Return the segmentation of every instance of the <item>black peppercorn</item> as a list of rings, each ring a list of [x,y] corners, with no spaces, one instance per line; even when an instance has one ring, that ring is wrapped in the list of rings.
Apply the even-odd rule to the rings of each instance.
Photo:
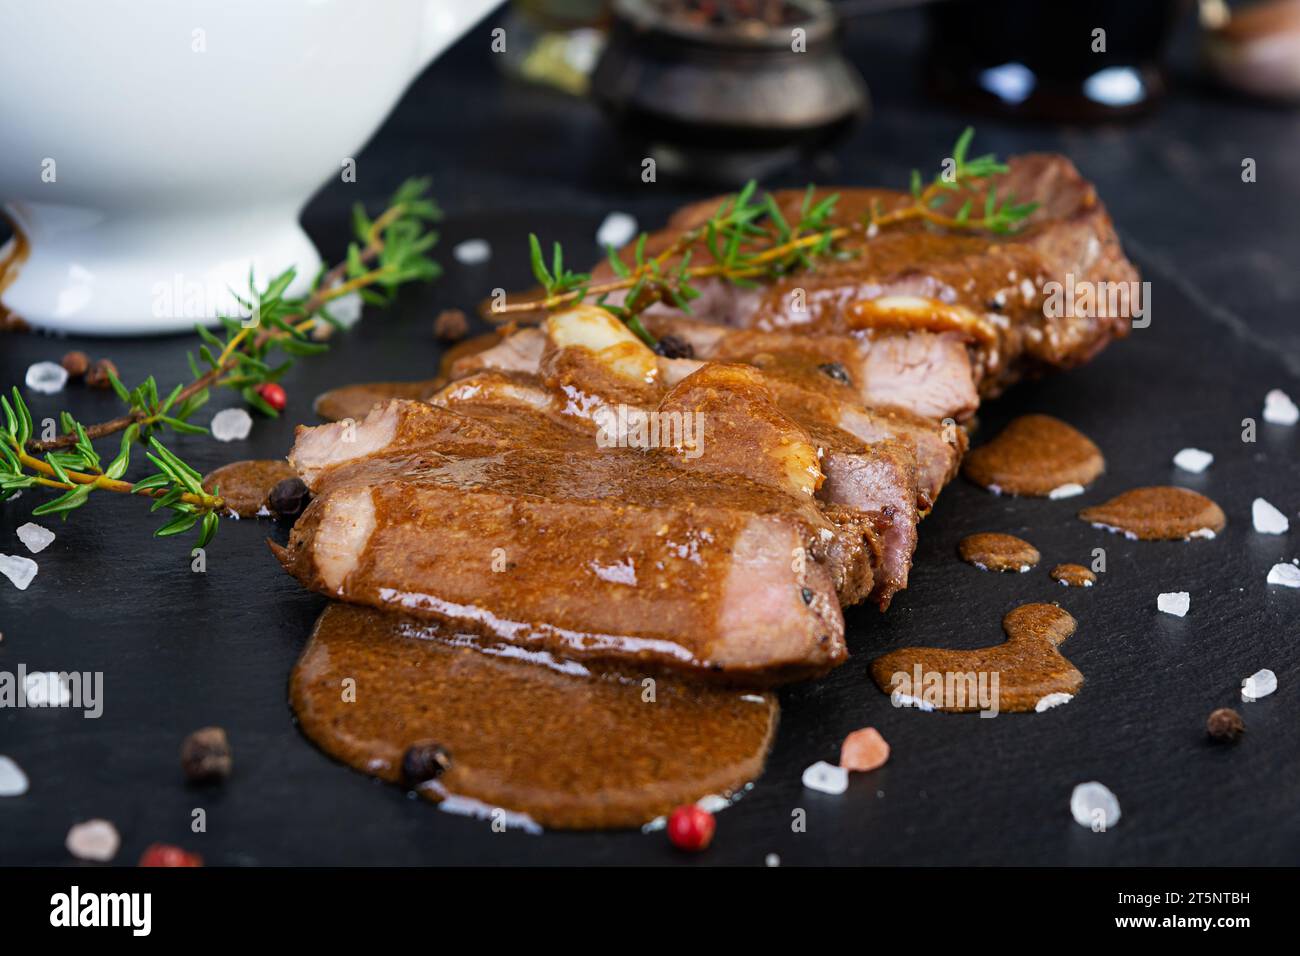
[[[1235,743],[1245,731],[1244,722],[1238,712],[1230,708],[1220,708],[1213,711],[1209,716],[1206,726],[1208,736],[1215,742],[1224,743]]]
[[[181,751],[181,764],[186,777],[192,782],[210,782],[222,780],[230,775],[233,761],[231,750],[225,731],[219,727],[205,727],[190,734],[183,743]]]
[[[847,385],[851,384],[851,380],[847,370],[842,363],[835,362],[831,362],[822,364],[818,366],[819,370],[834,381],[840,384]]]
[[[438,777],[451,767],[450,753],[438,743],[431,741],[421,741],[410,746],[404,754],[401,768],[403,781],[410,787]]]
[[[654,349],[657,354],[671,359],[694,358],[694,349],[690,342],[676,335],[668,334],[659,339]]]
[[[311,496],[306,484],[299,478],[293,477],[281,480],[271,490],[268,502],[270,510],[280,519],[292,523],[297,519],[310,501]]]

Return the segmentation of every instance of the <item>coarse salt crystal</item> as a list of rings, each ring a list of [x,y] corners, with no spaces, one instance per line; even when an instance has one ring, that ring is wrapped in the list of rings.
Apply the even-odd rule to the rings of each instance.
[[[63,389],[68,379],[68,372],[59,364],[48,361],[42,361],[34,364],[28,368],[25,378],[26,386],[33,391],[44,394],[55,394]]]
[[[884,765],[890,756],[890,746],[875,728],[868,727],[849,733],[842,744],[839,765],[846,770],[862,772],[872,771]]]
[[[1260,533],[1269,534],[1285,534],[1289,529],[1289,521],[1285,514],[1263,498],[1255,498],[1252,503],[1252,519],[1255,530]]]
[[[731,805],[731,801],[721,795],[711,794],[703,797],[696,801],[696,805],[710,813],[715,814],[727,809]]]
[[[1244,702],[1252,702],[1270,695],[1276,691],[1278,684],[1276,676],[1270,669],[1262,669],[1249,677],[1243,679],[1241,695]]]
[[[210,428],[212,436],[223,443],[247,438],[252,428],[252,419],[248,412],[241,408],[229,408],[220,411],[211,419]]]
[[[602,249],[611,246],[616,249],[620,248],[630,241],[637,233],[637,220],[629,214],[615,211],[608,214],[602,222],[597,231],[596,240]]]
[[[483,239],[470,239],[458,243],[453,249],[453,254],[457,261],[464,265],[478,265],[488,262],[491,257],[491,247],[488,241]]]
[[[819,761],[806,768],[802,775],[802,783],[804,787],[821,792],[833,795],[843,794],[848,788],[848,771],[844,768],[832,765],[824,761]]]
[[[1074,695],[1061,692],[1054,692],[1046,695],[1039,699],[1035,705],[1035,712],[1041,713],[1053,708],[1067,703],[1072,700]]]
[[[94,819],[73,825],[68,832],[65,842],[66,849],[74,856],[80,859],[102,862],[110,861],[115,857],[120,845],[120,837],[115,827],[108,820]]]
[[[56,535],[42,526],[29,522],[17,528],[17,536],[31,553],[39,553],[55,540]]]
[[[20,767],[9,757],[0,755],[0,797],[20,796],[26,793],[29,786],[28,779]]]
[[[916,696],[904,693],[903,691],[896,689],[891,694],[891,702],[895,707],[908,708],[915,708],[925,712],[931,712],[935,709],[932,703]]]
[[[327,310],[330,316],[345,328],[351,328],[361,318],[364,307],[364,301],[359,292],[353,291],[333,299],[329,302]],[[332,327],[327,324],[318,324],[318,329],[328,329],[333,332]]]
[[[1075,483],[1067,483],[1050,490],[1048,497],[1052,500],[1057,500],[1081,495],[1085,489],[1081,484]]]
[[[1159,611],[1179,617],[1184,617],[1188,612],[1190,605],[1190,597],[1189,592],[1170,592],[1158,594],[1157,605]]]
[[[57,672],[34,672],[26,675],[24,683],[24,693],[28,706],[39,707],[66,707],[71,701],[71,692],[66,679]]]
[[[19,590],[26,590],[36,575],[38,568],[37,562],[22,556],[0,554],[0,574],[4,574]]]
[[[1272,389],[1266,395],[1263,416],[1266,422],[1285,426],[1295,425],[1300,419],[1300,410],[1288,395],[1279,389]]]
[[[1292,564],[1280,563],[1274,565],[1267,574],[1267,584],[1276,585],[1293,588],[1300,588],[1300,569]]]
[[[1073,818],[1079,824],[1096,832],[1103,832],[1116,824],[1121,816],[1120,806],[1114,793],[1096,780],[1076,785],[1072,793],[1070,807]]]
[[[1213,454],[1199,449],[1191,448],[1184,448],[1173,457],[1173,464],[1177,467],[1186,471],[1199,474],[1204,472],[1213,462],[1214,458]]]

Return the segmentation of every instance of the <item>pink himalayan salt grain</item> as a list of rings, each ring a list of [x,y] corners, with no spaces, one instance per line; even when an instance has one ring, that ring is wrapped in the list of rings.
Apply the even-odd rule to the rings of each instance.
[[[874,770],[884,765],[890,756],[890,746],[875,728],[867,727],[850,733],[845,739],[842,745],[840,760],[840,766],[848,770],[861,772]]]

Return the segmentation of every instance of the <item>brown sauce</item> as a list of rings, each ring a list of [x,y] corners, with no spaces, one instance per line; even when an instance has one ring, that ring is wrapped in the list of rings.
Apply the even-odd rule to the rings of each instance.
[[[268,513],[270,491],[283,479],[295,477],[295,472],[285,460],[244,460],[234,462],[221,467],[206,475],[202,481],[203,487],[210,493],[218,489],[227,509],[242,519],[263,516]]]
[[[1138,540],[1172,540],[1214,536],[1225,527],[1226,518],[1221,508],[1208,497],[1187,489],[1171,486],[1156,486],[1132,489],[1105,502],[1078,512],[1080,519]]]
[[[1089,569],[1081,565],[1070,563],[1057,565],[1051,569],[1050,576],[1055,581],[1069,587],[1092,587],[1096,581],[1096,575]]]
[[[1083,684],[1083,676],[1057,649],[1074,632],[1078,624],[1070,614],[1055,605],[1037,603],[1022,605],[1006,615],[1002,623],[1008,639],[1003,644],[975,650],[952,650],[924,647],[903,648],[884,655],[871,664],[872,677],[884,693],[898,692],[940,710],[963,712],[991,709],[979,697],[986,693],[996,699],[996,710],[1010,712],[1032,711],[1045,696],[1058,693],[1074,695]],[[981,680],[986,690],[977,692],[974,683]]]
[[[379,382],[349,384],[323,393],[316,398],[313,407],[317,415],[327,421],[339,421],[349,418],[359,421],[364,418],[374,405],[396,398],[422,400],[431,396],[449,381],[451,365],[457,360],[486,350],[500,343],[502,333],[492,332],[464,340],[445,350],[440,361],[438,375],[433,378],[410,382]]]
[[[1039,551],[1027,541],[1011,535],[996,533],[978,533],[964,538],[958,544],[959,554],[963,560],[983,570],[1005,572],[1027,572],[1038,563],[1041,557]]]
[[[437,780],[419,787],[422,796],[436,801],[449,794],[528,816],[548,828],[635,827],[704,796],[737,793],[760,774],[780,713],[775,695],[692,685],[662,676],[655,677],[654,702],[646,702],[645,674],[594,676],[570,662],[539,663],[549,658],[520,659],[518,649],[480,647],[435,626],[348,605],[331,604],[322,615],[290,678],[291,701],[305,735],[330,755],[356,769],[398,783],[403,753],[415,741],[436,740],[451,754],[451,767]],[[355,680],[354,701],[345,700],[346,678]]]
[[[1063,421],[1047,415],[1032,414],[1016,418],[994,439],[968,453],[963,463],[962,472],[969,480],[996,493],[1040,497],[1048,496],[1053,489],[1070,484],[1088,485],[1105,470],[1103,454],[1090,439]]]

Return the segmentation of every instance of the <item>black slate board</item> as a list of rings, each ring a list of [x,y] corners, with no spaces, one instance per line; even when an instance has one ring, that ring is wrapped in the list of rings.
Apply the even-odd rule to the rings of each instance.
[[[99,499],[64,525],[44,519],[59,535],[26,593],[0,579],[0,669],[104,671],[106,701],[100,720],[58,710],[0,710],[0,748],[31,776],[29,795],[0,801],[0,863],[66,864],[63,839],[70,824],[97,815],[117,823],[127,863],[158,839],[196,849],[212,864],[760,863],[773,852],[787,864],[1288,864],[1300,854],[1300,766],[1295,761],[1300,593],[1264,586],[1270,564],[1300,556],[1298,536],[1264,537],[1250,529],[1250,499],[1263,495],[1300,523],[1300,431],[1262,423],[1263,393],[1277,386],[1300,398],[1293,278],[1281,265],[1298,246],[1290,230],[1300,191],[1281,172],[1294,132],[1285,115],[1188,92],[1143,126],[1084,133],[981,125],[989,149],[1065,148],[1096,181],[1153,288],[1153,322],[1081,370],[1021,386],[981,411],[982,439],[1025,410],[1056,414],[1087,432],[1107,453],[1109,472],[1082,497],[1058,502],[996,498],[958,479],[923,526],[911,586],[884,616],[865,608],[848,614],[852,660],[824,680],[784,690],[782,727],[766,774],[742,802],[721,814],[715,846],[702,857],[682,858],[659,833],[494,834],[485,823],[450,816],[331,762],[299,735],[286,702],[287,675],[322,604],[280,572],[263,541],[284,533],[268,522],[226,523],[209,551],[207,574],[191,574],[188,543],[152,541],[153,522],[134,501]],[[613,184],[600,169],[604,126],[585,108],[497,80],[472,38],[420,80],[361,161],[361,184],[328,187],[307,212],[309,231],[330,256],[346,241],[345,205],[384,194],[405,174],[433,169],[437,194],[450,213],[442,249],[449,276],[361,323],[331,355],[302,363],[286,380],[293,416],[258,423],[250,441],[225,446],[202,438],[171,439],[183,456],[205,470],[236,458],[282,455],[316,392],[345,381],[428,377],[439,355],[429,324],[440,307],[469,307],[494,286],[527,285],[522,239],[529,229],[564,241],[571,257],[596,250],[590,239],[605,209],[626,208],[652,226],[690,194]],[[896,710],[867,678],[867,664],[878,652],[915,643],[971,648],[1001,640],[1000,617],[1020,602],[1057,600],[1081,621],[1064,650],[1088,680],[1076,701],[1048,713],[981,718]],[[880,117],[823,164],[788,176],[865,183],[901,181],[907,167],[942,153],[963,121],[916,100],[902,52],[915,40],[915,21],[895,16],[854,34],[854,48],[875,90]],[[1076,509],[1138,484],[1183,483],[1220,501],[1230,522],[1218,540],[1183,544],[1131,542],[1076,521]],[[65,341],[11,334],[0,338],[0,383],[19,382],[27,365],[77,347],[113,357],[127,380],[184,378],[185,337],[143,342]],[[890,763],[835,798],[802,789],[798,777],[809,762],[835,759],[843,734],[873,724],[895,748]],[[209,723],[227,727],[236,755],[235,776],[220,789],[194,789],[181,781],[176,752],[186,732]],[[959,537],[983,529],[1023,534],[1043,551],[1043,565],[1026,575],[988,576],[956,559]],[[1096,835],[1072,822],[1067,807],[1072,785],[1096,778],[1118,794],[1125,816],[1112,832]],[[1052,563],[1089,559],[1092,547],[1106,548],[1109,569],[1091,591],[1067,591],[1046,577]],[[31,402],[38,419],[66,407],[89,422],[115,414],[109,397],[78,388]],[[1250,729],[1240,746],[1224,750],[1203,742],[1205,715],[1225,704],[1239,707]],[[449,247],[467,237],[489,238],[497,254],[488,267],[455,267]],[[0,506],[0,552],[24,553],[14,535],[37,495]],[[1239,681],[1264,666],[1277,672],[1280,691],[1257,704],[1240,704]],[[1215,453],[1216,464],[1200,478],[1173,470],[1170,456],[1189,444]],[[1155,612],[1157,592],[1190,590],[1192,612],[1182,621]],[[1240,156],[1256,156],[1269,178],[1245,188],[1238,180]],[[1241,443],[1241,419],[1260,419],[1257,443]],[[190,832],[193,809],[206,810],[207,832]],[[806,833],[791,832],[795,809],[807,810]]]

